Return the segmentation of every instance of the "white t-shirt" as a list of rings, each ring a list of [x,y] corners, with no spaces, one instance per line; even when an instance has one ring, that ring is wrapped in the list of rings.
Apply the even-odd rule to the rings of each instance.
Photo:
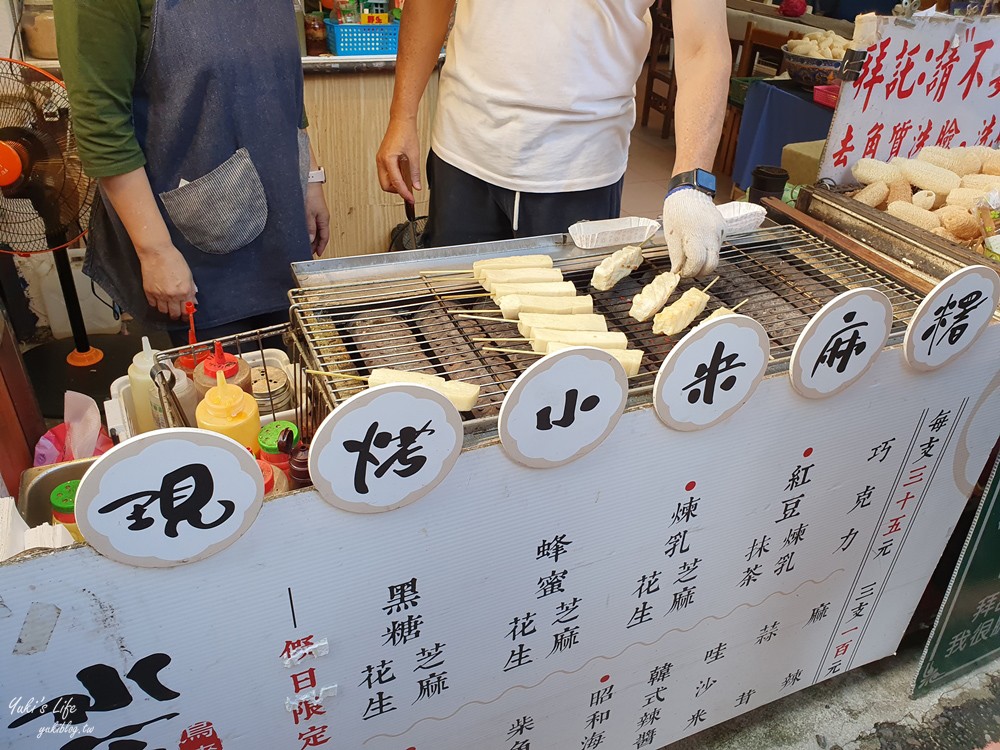
[[[651,28],[648,0],[457,0],[456,17],[440,79],[439,99],[431,139],[432,148],[442,160],[489,183],[512,190],[547,193],[591,189],[616,183],[626,170],[630,132],[635,122],[635,85],[649,47]]]

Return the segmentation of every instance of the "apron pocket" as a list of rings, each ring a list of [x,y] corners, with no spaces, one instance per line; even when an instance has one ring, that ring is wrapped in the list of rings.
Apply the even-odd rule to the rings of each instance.
[[[268,218],[267,201],[259,175],[246,148],[240,148],[235,154],[214,170],[194,181],[159,195],[170,218],[189,243],[207,254],[227,254],[250,244],[263,232]]]

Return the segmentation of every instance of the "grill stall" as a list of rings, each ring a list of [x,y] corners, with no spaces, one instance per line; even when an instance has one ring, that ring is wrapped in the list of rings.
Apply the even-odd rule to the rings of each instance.
[[[561,750],[580,747],[599,699],[605,746],[636,746],[638,722],[663,695],[671,709],[647,720],[659,747],[702,729],[894,652],[995,440],[1000,398],[995,354],[1000,326],[990,325],[957,365],[922,374],[904,362],[905,336],[931,289],[958,264],[931,255],[907,264],[805,214],[773,212],[792,222],[729,238],[714,278],[682,282],[672,300],[696,283],[712,296],[694,326],[721,306],[736,308],[766,328],[771,350],[757,350],[766,375],[732,417],[699,432],[673,429],[657,419],[658,370],[685,338],[660,336],[627,315],[634,294],[669,267],[668,250],[654,238],[639,269],[607,293],[589,287],[593,268],[614,249],[582,250],[565,235],[297,265],[289,324],[223,339],[226,352],[273,363],[272,340],[282,339],[294,398],[292,416],[315,459],[344,448],[312,475],[316,485],[251,506],[241,528],[192,557],[203,532],[220,517],[218,504],[179,528],[184,552],[155,570],[86,545],[1,566],[5,606],[13,615],[0,620],[0,635],[16,643],[23,620],[38,621],[48,603],[77,618],[115,613],[119,638],[108,639],[100,628],[62,628],[50,648],[34,655],[28,694],[62,695],[82,664],[132,665],[140,659],[170,661],[163,673],[172,720],[145,727],[141,739],[166,745],[183,731],[209,723],[223,740],[243,734],[268,747],[283,747],[313,729],[345,747],[387,750],[403,747],[463,750],[471,736],[504,748],[512,722],[532,717],[532,746]],[[569,464],[540,469],[514,459],[502,443],[511,408],[541,361],[469,273],[476,259],[544,253],[630,347],[646,352],[639,373],[628,380],[626,406],[599,445]],[[196,461],[217,466],[216,485],[235,506],[246,471],[212,459],[213,445],[176,446],[167,440],[198,441],[211,433],[179,430],[170,435],[150,433],[117,448],[136,471],[102,458],[81,486],[80,521],[102,523],[135,546],[127,521],[143,519],[130,498],[157,495],[170,513],[196,494],[165,479]],[[803,336],[845,292],[871,288],[885,295],[891,306],[888,343],[862,381],[827,399],[805,398],[788,383]],[[479,384],[482,393],[472,411],[432,423],[390,409],[361,413],[387,390],[358,398],[372,369],[389,367]],[[324,488],[365,479],[373,507],[385,490],[374,469],[409,471],[407,449],[451,431],[454,460],[438,482],[414,500],[352,512]],[[149,720],[142,700],[101,719],[101,734]],[[308,728],[296,724],[291,711],[307,699],[328,714],[315,713]],[[156,537],[129,558],[172,554],[168,541]],[[263,418],[282,417],[274,392],[258,397]],[[186,347],[159,355],[162,361],[193,352]],[[553,443],[569,422],[549,423]],[[26,658],[6,652],[0,670]],[[335,439],[326,436],[333,424],[350,425]],[[105,491],[117,510],[101,515]],[[66,653],[86,655],[68,669]]]
[[[597,252],[580,250],[564,235],[543,238],[409,253],[396,264],[382,256],[311,262],[294,267],[302,288],[291,291],[291,328],[315,370],[331,374],[315,382],[329,407],[365,389],[362,379],[373,369],[385,367],[422,372],[479,384],[482,396],[471,414],[464,415],[471,430],[489,430],[502,401],[516,379],[539,358],[520,339],[515,322],[507,321],[471,275],[472,262],[483,258],[535,253],[547,253],[579,293],[593,296],[595,313],[605,315],[609,330],[625,333],[631,347],[645,351],[639,374],[629,380],[630,395],[638,399],[649,392],[661,364],[679,338],[653,334],[651,322],[639,323],[627,315],[634,296],[658,274],[670,269],[667,248],[661,244],[645,248],[643,266],[606,293],[589,287],[593,268],[616,247]],[[761,322],[771,338],[771,372],[785,371],[796,340],[812,316],[839,293],[867,286],[885,293],[893,305],[894,321],[890,343],[898,343],[922,295],[886,273],[881,272],[797,227],[774,225],[730,239],[723,248],[709,305],[693,326],[724,305]],[[683,280],[675,295],[693,286],[705,287],[711,280]]]

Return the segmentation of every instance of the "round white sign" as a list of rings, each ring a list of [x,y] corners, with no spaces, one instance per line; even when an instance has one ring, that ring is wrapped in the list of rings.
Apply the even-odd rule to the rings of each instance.
[[[981,265],[967,267],[950,275],[935,287],[920,305],[912,317],[904,338],[904,352],[907,363],[915,369],[926,372],[945,366],[969,348],[986,329],[1000,301],[1000,275],[993,269]]]
[[[736,412],[753,394],[765,374],[769,358],[770,343],[765,328],[748,316],[735,314],[721,317],[699,326],[690,332],[671,350],[660,369],[654,385],[653,398],[657,416],[669,427],[683,431],[701,430],[722,422]]]
[[[569,463],[589,453],[610,435],[624,411],[627,399],[628,381],[622,365],[606,351],[588,347],[575,347],[545,357],[528,368],[517,380],[503,402],[499,416],[499,432],[502,446],[509,457],[522,464],[536,468],[551,468]]]
[[[836,394],[850,386],[862,377],[874,363],[884,347],[891,331],[892,317],[892,306],[886,295],[876,289],[862,288],[840,294],[824,306],[807,324],[795,345],[790,362],[790,375],[792,386],[800,395],[810,398],[825,398]]]
[[[391,511],[414,502],[433,490],[450,472],[462,451],[464,431],[460,413],[446,397],[429,388],[408,383],[370,388],[348,399],[331,413],[318,429],[310,449],[309,470],[315,488],[326,501],[338,508],[355,513],[373,513]]]
[[[261,472],[251,453],[236,441],[217,433],[189,428],[174,428],[145,433],[117,446],[99,458],[85,474],[78,489],[75,509],[77,525],[89,544],[109,558],[138,567],[168,567],[204,559],[228,547],[246,532],[258,515],[263,502],[264,484]]]

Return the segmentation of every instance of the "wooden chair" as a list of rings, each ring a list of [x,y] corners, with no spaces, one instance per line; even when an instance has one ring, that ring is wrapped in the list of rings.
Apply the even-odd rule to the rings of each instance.
[[[647,62],[647,72],[642,102],[641,124],[644,128],[648,124],[650,109],[660,112],[665,118],[660,132],[662,138],[668,137],[673,125],[673,112],[676,99],[676,84],[674,75],[673,34],[670,6],[670,0],[656,0],[651,9],[653,27],[650,47]],[[658,81],[666,85],[666,93],[662,95],[654,90],[654,84]],[[664,53],[667,58],[664,64],[660,63]]]
[[[758,73],[758,66],[763,59],[772,63],[777,73],[782,72],[784,64],[781,48],[790,40],[801,36],[796,33],[783,34],[758,28],[753,22],[748,22],[744,39],[740,47],[739,57],[734,78],[749,78]],[[713,168],[716,173],[729,174],[732,170],[735,156],[738,134],[742,118],[743,104],[730,99],[727,104],[727,109],[723,125],[722,135]]]

